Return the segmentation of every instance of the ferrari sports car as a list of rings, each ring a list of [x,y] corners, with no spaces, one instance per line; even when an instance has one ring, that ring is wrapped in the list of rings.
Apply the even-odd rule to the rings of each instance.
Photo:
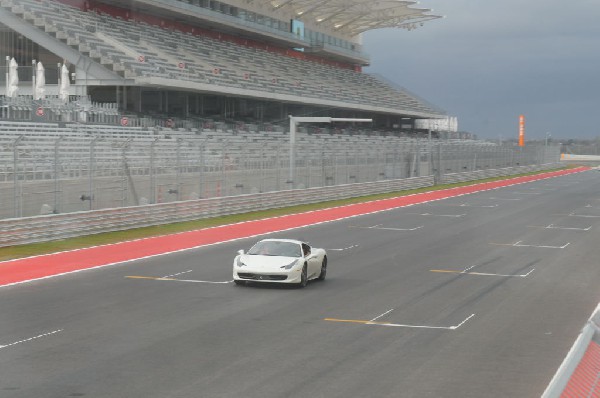
[[[261,282],[295,284],[299,287],[305,287],[308,281],[313,279],[324,280],[327,272],[327,255],[325,250],[320,248],[313,248],[305,242],[288,239],[265,239],[258,242],[246,253],[241,249],[233,261],[233,278],[235,284],[240,285],[250,282]]]

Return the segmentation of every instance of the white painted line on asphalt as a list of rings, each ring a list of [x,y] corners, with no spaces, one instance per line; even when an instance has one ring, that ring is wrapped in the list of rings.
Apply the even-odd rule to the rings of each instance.
[[[574,213],[571,213],[567,216],[573,217],[590,218],[600,218],[600,215],[578,215]]]
[[[478,265],[473,265],[471,266],[466,268],[461,272],[465,273],[476,267]]]
[[[18,341],[8,344],[4,345],[0,345],[0,349],[20,344],[31,341],[37,339],[55,334],[63,331],[63,329],[59,329],[61,330],[57,330],[50,332],[46,333],[26,339]]]
[[[360,245],[356,244],[345,248],[341,248],[339,249],[335,248],[333,249],[327,248],[326,251],[344,251],[349,250],[355,248],[359,246]]]
[[[423,213],[405,213],[407,214],[425,216],[431,216],[444,217],[448,217],[457,218],[466,216],[466,214],[451,215],[445,214],[441,214]]]
[[[453,326],[443,327],[445,326],[439,326],[417,325],[402,324],[386,323],[372,322],[370,321],[365,324],[372,325],[392,327],[416,328],[429,329],[436,329],[455,330],[465,324],[470,319],[476,315],[472,314],[457,325]]]
[[[591,205],[592,204],[586,204],[585,208],[586,207],[587,208],[591,208],[600,209],[600,207]]]
[[[193,270],[187,270],[189,271],[185,271],[169,275],[164,276],[161,278],[169,278],[180,275],[187,273],[193,272],[191,271]]]
[[[527,274],[501,274],[493,273],[471,272],[465,271],[443,270],[430,270],[431,272],[440,273],[464,274],[468,275],[483,276],[506,277],[512,277],[525,278],[531,274],[535,269],[531,269]]]
[[[452,327],[453,330],[457,329],[463,325],[469,320],[476,315],[474,314],[472,314],[464,320],[462,321],[464,322],[462,322],[456,326]]]
[[[194,280],[174,279],[159,278],[158,280],[170,280],[179,282],[196,283],[215,284],[226,284],[233,283],[233,280],[225,281],[212,281]]]
[[[562,246],[556,246],[536,245],[529,245],[520,243],[523,241],[518,241],[518,242],[511,244],[490,243],[490,244],[500,246],[524,247],[541,248],[562,249],[566,248],[571,243],[569,242]]]
[[[585,231],[587,231],[591,230],[592,226],[590,226],[586,228],[581,228],[567,227],[555,226],[554,224],[550,224],[547,226],[529,226],[527,227],[534,228],[548,229],[565,230]]]
[[[233,282],[233,280],[227,281],[215,281],[193,280],[188,280],[171,278],[161,277],[136,276],[125,276],[125,278],[130,279],[140,279],[160,281],[170,281],[181,282],[194,283],[217,284],[228,284]]]
[[[503,198],[491,197],[488,199],[493,200],[499,200],[514,201],[518,201],[522,199],[520,198]]]
[[[464,207],[483,208],[495,208],[499,206],[498,204],[488,205],[472,205],[468,203],[463,203],[459,204],[432,204],[428,206],[433,207]]]
[[[485,208],[493,208],[498,207],[498,204],[490,205],[473,205],[466,203],[465,203],[458,205],[461,207],[468,207]]]
[[[370,325],[390,327],[412,328],[431,329],[456,330],[462,326],[473,317],[476,315],[472,314],[458,324],[453,326],[439,326],[417,325],[403,324],[387,323],[370,321],[360,320],[341,319],[331,318],[325,318],[324,321],[347,323],[357,323],[366,325]]]
[[[370,320],[370,322],[376,321],[378,319],[392,312],[395,309],[391,309],[378,316]]]
[[[570,230],[587,231],[591,230],[592,226],[590,226],[586,228],[580,228],[568,227],[554,226],[554,224],[551,224],[544,228],[549,229]]]
[[[424,228],[424,226],[420,226],[413,228],[399,228],[385,227],[381,227],[381,224],[369,227],[357,226],[351,226],[352,228],[367,229],[383,230],[396,231],[414,231],[419,229]]]
[[[513,246],[520,247],[527,247],[542,248],[546,248],[563,249],[570,245],[570,242],[569,242],[562,246],[558,246],[534,245],[516,244]]]
[[[397,228],[387,227],[383,227],[367,228],[370,229],[386,230],[395,231],[414,231],[425,227],[423,226],[417,226],[419,227],[411,228]]]

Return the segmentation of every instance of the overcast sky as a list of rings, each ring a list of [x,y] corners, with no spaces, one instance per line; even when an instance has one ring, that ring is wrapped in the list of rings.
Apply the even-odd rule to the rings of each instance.
[[[526,118],[526,139],[543,139],[548,131],[553,138],[600,138],[600,0],[581,0],[569,1],[547,0],[422,0],[416,7],[433,9],[432,13],[446,18],[427,22],[416,30],[385,29],[368,32],[363,36],[366,52],[371,56],[371,66],[364,70],[369,73],[378,73],[406,88],[458,118],[460,130],[475,133],[481,138],[518,138],[518,116],[523,113]]]

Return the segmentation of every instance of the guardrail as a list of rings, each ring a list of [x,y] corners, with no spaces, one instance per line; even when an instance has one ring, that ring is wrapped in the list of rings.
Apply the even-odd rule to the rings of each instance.
[[[375,194],[429,187],[434,186],[434,176],[411,178],[291,190],[175,202],[81,212],[48,215],[0,220],[0,247],[12,246],[63,239],[87,235],[208,218],[290,206],[357,197]],[[557,168],[560,164],[547,164],[545,165],[514,167],[502,169],[470,172],[444,176],[444,183],[475,180],[497,176],[503,176]]]
[[[556,169],[564,166],[556,162],[551,164],[533,165],[528,166],[512,167],[497,169],[480,170],[469,172],[444,174],[441,178],[441,183],[446,184],[458,183],[463,182],[489,178],[500,177],[543,170]]]
[[[0,220],[0,247],[64,239],[97,233],[108,232],[228,215],[333,200],[428,187],[433,185],[433,177],[422,177],[385,181],[291,190],[186,201],[72,213]]]
[[[580,334],[542,396],[542,398],[557,398],[562,396],[573,397],[597,397],[600,393],[600,372],[598,372],[598,354],[594,355],[597,351],[600,344],[600,303],[582,330]],[[586,354],[596,358],[596,361],[583,361]],[[594,348],[591,344],[595,344]]]
[[[560,158],[563,163],[577,164],[594,166],[600,165],[600,155],[580,155],[566,154],[562,153]]]

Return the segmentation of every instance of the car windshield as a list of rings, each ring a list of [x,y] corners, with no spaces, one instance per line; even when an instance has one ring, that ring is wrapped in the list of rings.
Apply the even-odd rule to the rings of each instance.
[[[296,243],[276,241],[261,241],[254,245],[248,252],[249,255],[283,256],[290,257],[301,257],[301,246]]]

